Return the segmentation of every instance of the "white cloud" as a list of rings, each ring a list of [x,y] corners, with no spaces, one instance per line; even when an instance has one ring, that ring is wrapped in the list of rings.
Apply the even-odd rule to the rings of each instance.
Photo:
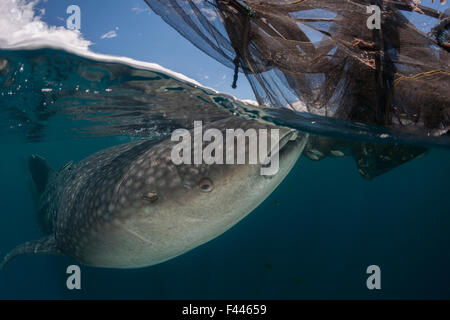
[[[202,11],[205,16],[209,21],[213,21],[217,19],[217,14],[215,10],[208,8],[201,8],[200,10]]]
[[[139,7],[133,7],[131,10],[136,13],[138,14],[145,13],[143,12],[150,14],[151,14],[152,11],[147,7],[143,8]]]
[[[117,37],[117,34],[115,30],[110,30],[112,31],[109,31],[101,36],[101,39],[108,39]],[[118,29],[117,27],[116,30]]]
[[[34,8],[38,0],[29,1],[23,0],[0,0],[0,48],[14,48],[23,47],[25,43],[30,48],[46,45],[61,48],[61,47],[82,50],[87,50],[91,42],[84,39],[81,33],[75,30],[69,30],[63,27],[49,26],[41,20],[41,16],[44,12],[40,11],[41,15],[36,15]]]
[[[193,2],[197,5],[200,10],[209,21],[215,21],[218,17],[218,16],[217,12],[213,9],[206,6],[205,5],[205,1],[203,0],[193,0]],[[208,5],[207,1],[206,4],[207,5]]]

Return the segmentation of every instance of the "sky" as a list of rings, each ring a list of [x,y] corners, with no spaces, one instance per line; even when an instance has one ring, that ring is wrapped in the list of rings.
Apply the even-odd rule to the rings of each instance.
[[[89,50],[99,53],[129,57],[138,60],[156,63],[164,67],[183,74],[206,86],[232,95],[238,98],[255,100],[253,92],[248,82],[243,74],[240,75],[237,89],[231,89],[233,71],[211,58],[185,39],[148,8],[144,1],[138,0],[78,0],[49,0],[38,2],[34,10],[48,26],[65,27],[67,18],[71,15],[66,13],[67,7],[71,5],[79,5],[81,12],[81,30],[82,38],[91,42]]]

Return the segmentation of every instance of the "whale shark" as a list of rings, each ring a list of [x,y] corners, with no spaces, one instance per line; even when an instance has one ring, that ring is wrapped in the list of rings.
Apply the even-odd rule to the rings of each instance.
[[[38,219],[44,236],[40,239],[30,241],[20,245],[7,254],[0,265],[0,269],[21,254],[61,254],[71,257],[83,265],[108,268],[139,268],[154,265],[179,256],[219,236],[239,222],[265,200],[284,179],[304,150],[309,135],[288,128],[280,127],[236,117],[230,117],[206,124],[205,129],[214,128],[224,132],[229,128],[254,129],[279,128],[278,143],[279,169],[276,174],[269,176],[261,175],[260,168],[266,163],[247,164],[174,164],[171,160],[171,151],[176,143],[170,139],[156,140],[141,140],[115,146],[100,151],[76,163],[70,162],[57,171],[51,169],[44,159],[35,155],[29,157],[29,165],[36,195]]]

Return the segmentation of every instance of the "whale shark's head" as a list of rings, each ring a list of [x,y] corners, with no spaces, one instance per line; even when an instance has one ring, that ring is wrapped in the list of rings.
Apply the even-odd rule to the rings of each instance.
[[[272,192],[288,173],[303,150],[307,137],[303,134],[287,129],[274,127],[245,120],[233,118],[212,123],[202,129],[214,128],[225,134],[227,129],[269,129],[267,139],[270,151],[272,137],[279,141],[279,168],[274,175],[263,175],[261,169],[269,165],[258,160],[256,164],[249,164],[248,153],[250,140],[245,138],[247,156],[245,164],[194,164],[174,164],[172,151],[178,142],[167,140],[142,153],[131,162],[120,181],[115,187],[114,199],[108,205],[110,212],[108,222],[91,234],[89,243],[77,258],[88,264],[97,266],[123,268],[143,267],[159,263],[181,254],[220,235],[238,222],[254,209]],[[238,143],[234,147],[236,161]],[[271,129],[280,129],[275,137],[275,132]],[[224,145],[224,162],[227,150]]]

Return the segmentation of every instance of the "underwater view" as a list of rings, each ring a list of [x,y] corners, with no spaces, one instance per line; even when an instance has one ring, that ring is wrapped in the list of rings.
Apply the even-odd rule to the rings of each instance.
[[[358,28],[341,22],[351,11],[325,1],[193,1],[117,1],[116,7],[106,1],[90,2],[3,0],[0,6],[0,209],[0,299],[450,299],[450,207],[448,202],[450,174],[450,4],[445,1],[423,1],[419,7],[412,1],[379,1],[389,20],[398,14],[396,38],[385,29],[383,54],[376,54],[363,31],[347,47],[348,28]],[[177,163],[173,161],[177,129],[195,137],[199,121],[216,136],[230,129],[269,130],[269,158],[278,165],[275,175],[260,175],[267,164],[260,158],[257,164]],[[294,33],[282,16],[299,18],[309,31]],[[229,148],[216,147],[211,157],[228,156]],[[363,8],[364,29],[368,17],[363,0],[350,3]],[[190,141],[180,154],[182,159],[191,148]],[[203,157],[209,140],[202,135]],[[436,40],[429,34],[438,29]],[[415,44],[420,52],[410,53]],[[242,144],[250,148],[251,138]]]

